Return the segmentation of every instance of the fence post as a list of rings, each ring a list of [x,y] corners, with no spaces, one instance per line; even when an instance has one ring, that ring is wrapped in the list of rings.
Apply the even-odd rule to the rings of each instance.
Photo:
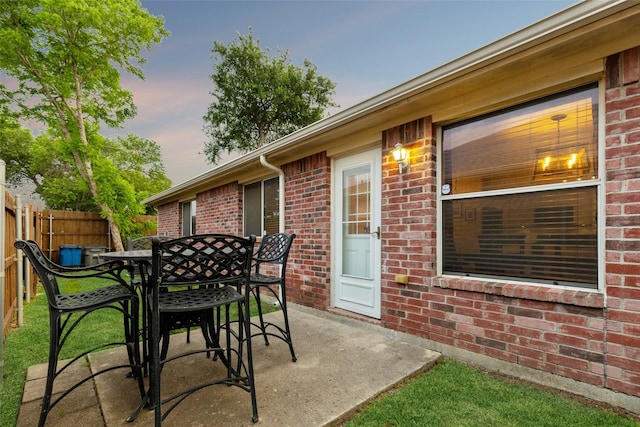
[[[2,217],[0,221],[0,382],[3,383],[4,375],[4,319],[5,315],[4,311],[5,279],[5,250],[6,238],[5,234],[6,216],[5,199],[6,201],[5,174],[5,161],[0,159],[0,213]]]
[[[24,239],[27,240],[31,239],[31,223],[32,225],[31,216],[31,206],[28,204],[24,206]],[[28,305],[31,300],[31,268],[27,268],[23,270],[24,272],[24,280],[25,298]]]
[[[24,291],[23,274],[24,271],[23,266],[23,254],[20,249],[17,253],[17,293],[16,297],[17,309],[17,323],[18,327],[22,327],[24,323],[23,308]],[[22,199],[21,195],[16,195],[15,199],[16,201],[16,239],[22,239]]]

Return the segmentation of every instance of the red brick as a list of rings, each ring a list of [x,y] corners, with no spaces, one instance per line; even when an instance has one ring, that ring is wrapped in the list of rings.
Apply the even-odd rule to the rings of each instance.
[[[630,336],[622,334],[612,333],[608,333],[607,337],[610,342],[619,344],[631,347],[640,348],[640,336]]]
[[[586,339],[562,334],[548,332],[544,334],[544,339],[548,341],[553,343],[567,345],[575,347],[584,348],[586,347],[587,341]]]

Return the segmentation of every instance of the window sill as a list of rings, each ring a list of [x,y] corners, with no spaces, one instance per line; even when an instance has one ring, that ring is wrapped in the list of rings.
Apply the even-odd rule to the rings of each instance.
[[[491,281],[491,280],[457,276],[439,276],[433,278],[431,285],[435,287],[446,289],[461,290],[507,297],[549,302],[594,308],[604,308],[605,304],[604,294],[593,290],[580,289],[560,288],[535,284],[529,284],[509,282]]]

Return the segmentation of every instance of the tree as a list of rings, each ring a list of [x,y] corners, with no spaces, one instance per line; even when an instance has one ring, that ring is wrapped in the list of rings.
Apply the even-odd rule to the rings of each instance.
[[[205,116],[205,131],[210,138],[205,144],[204,152],[212,164],[218,160],[222,150],[229,152],[236,151],[244,153],[260,147],[322,118],[327,107],[336,106],[331,99],[336,85],[327,78],[318,75],[316,66],[306,59],[302,68],[291,65],[287,52],[278,51],[278,57],[270,57],[268,49],[264,51],[260,48],[259,40],[254,40],[251,28],[247,36],[238,34],[238,39],[226,45],[215,41],[211,52],[218,61],[214,66],[214,72],[211,76],[214,86],[212,93],[214,99]]]
[[[62,210],[69,209],[88,211],[98,211],[95,201],[89,192],[86,183],[79,177],[76,169],[73,165],[73,158],[63,151],[64,143],[51,137],[46,131],[34,139],[29,130],[22,128],[13,121],[4,122],[0,121],[0,157],[6,161],[7,181],[12,186],[28,185],[41,197],[49,208]],[[113,164],[109,168],[112,175],[103,186],[107,188],[117,186],[123,187],[119,192],[126,193],[129,185],[132,190],[132,196],[119,197],[113,210],[120,210],[152,214],[154,209],[149,207],[146,212],[140,202],[151,195],[171,187],[171,181],[166,177],[160,147],[153,141],[130,134],[112,139],[106,139],[99,135],[90,135],[92,145],[103,154],[101,164]],[[119,227],[131,230],[133,226],[130,218],[123,216],[118,223]],[[133,205],[125,207],[126,200]],[[106,203],[114,204],[113,200]]]
[[[156,142],[131,134],[106,141],[105,151],[108,157],[118,169],[119,173],[125,180],[133,185],[135,192],[135,197],[138,203],[152,195],[167,189],[171,186],[171,181],[166,175],[160,147]],[[147,215],[155,212],[154,208],[148,206]]]
[[[19,186],[27,180],[37,186],[39,182],[38,173],[32,171],[32,157],[30,150],[34,143],[33,136],[29,130],[21,127],[15,120],[11,120],[6,117],[0,116],[0,158],[4,160],[6,165],[6,180],[9,185]]]
[[[110,185],[109,175],[114,169],[104,158],[99,148],[98,132],[101,124],[111,127],[119,127],[126,119],[134,116],[136,112],[132,94],[120,86],[120,71],[144,78],[140,65],[145,62],[141,49],[150,50],[153,45],[169,35],[162,18],[152,16],[135,0],[89,0],[81,2],[74,0],[0,0],[0,68],[17,81],[16,88],[0,85],[0,103],[10,102],[10,108],[24,120],[33,120],[47,125],[51,136],[59,138],[61,151],[72,158],[75,169],[101,213],[108,221],[116,249],[122,249],[121,234],[117,223],[124,213],[119,211],[117,196],[123,194]]]

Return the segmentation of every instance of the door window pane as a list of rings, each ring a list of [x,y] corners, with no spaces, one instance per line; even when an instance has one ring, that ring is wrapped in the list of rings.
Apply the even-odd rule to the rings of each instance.
[[[343,186],[342,215],[343,238],[342,247],[342,271],[343,275],[370,279],[372,275],[370,259],[371,255],[371,235],[371,183],[370,166],[366,165],[343,171],[342,179]]]
[[[368,165],[343,172],[343,181],[344,185],[343,192],[343,222],[346,234],[366,234],[370,233],[370,221],[371,217],[370,206],[370,178]]]

